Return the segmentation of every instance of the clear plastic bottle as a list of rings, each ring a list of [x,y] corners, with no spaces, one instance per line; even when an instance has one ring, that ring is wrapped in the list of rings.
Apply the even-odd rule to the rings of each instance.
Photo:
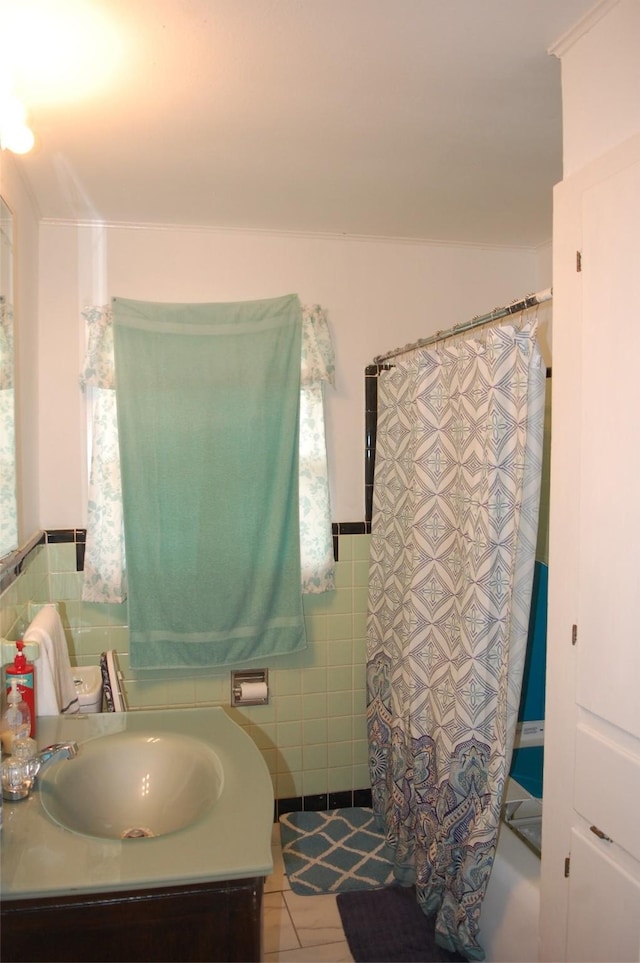
[[[2,730],[10,732],[10,741],[9,752],[14,740],[23,740],[29,738],[31,726],[30,710],[19,689],[17,679],[11,679],[11,687],[7,695],[7,708],[2,719]]]

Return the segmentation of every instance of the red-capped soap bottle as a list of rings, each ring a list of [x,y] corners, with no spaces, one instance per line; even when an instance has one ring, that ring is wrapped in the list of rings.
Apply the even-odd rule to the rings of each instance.
[[[11,688],[11,679],[17,679],[17,687],[29,709],[31,722],[30,736],[34,739],[36,728],[36,692],[35,669],[33,664],[28,662],[26,657],[23,653],[24,643],[21,639],[15,642],[18,650],[13,663],[6,667],[7,685],[7,695]]]

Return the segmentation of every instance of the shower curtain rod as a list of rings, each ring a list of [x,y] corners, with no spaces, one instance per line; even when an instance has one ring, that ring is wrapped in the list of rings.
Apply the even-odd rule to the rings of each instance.
[[[495,309],[489,313],[475,317],[469,321],[461,323],[443,331],[439,331],[433,335],[374,357],[374,364],[382,364],[390,359],[448,338],[486,323],[519,313],[528,308],[552,299],[552,288],[548,288],[537,293],[531,294],[504,307]]]

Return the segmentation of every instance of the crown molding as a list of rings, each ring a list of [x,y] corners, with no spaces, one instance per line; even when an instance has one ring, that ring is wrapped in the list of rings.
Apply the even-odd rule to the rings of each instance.
[[[548,53],[561,59],[578,40],[588,32],[618,4],[621,0],[601,0],[595,6],[548,48]]]

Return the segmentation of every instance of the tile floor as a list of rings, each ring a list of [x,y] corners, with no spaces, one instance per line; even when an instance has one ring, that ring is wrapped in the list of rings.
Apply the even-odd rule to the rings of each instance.
[[[343,963],[354,963],[344,934],[335,895],[301,896],[294,894],[290,889],[283,862],[280,841],[280,826],[276,823],[273,828],[272,841],[274,872],[266,879],[264,893],[264,963]]]

